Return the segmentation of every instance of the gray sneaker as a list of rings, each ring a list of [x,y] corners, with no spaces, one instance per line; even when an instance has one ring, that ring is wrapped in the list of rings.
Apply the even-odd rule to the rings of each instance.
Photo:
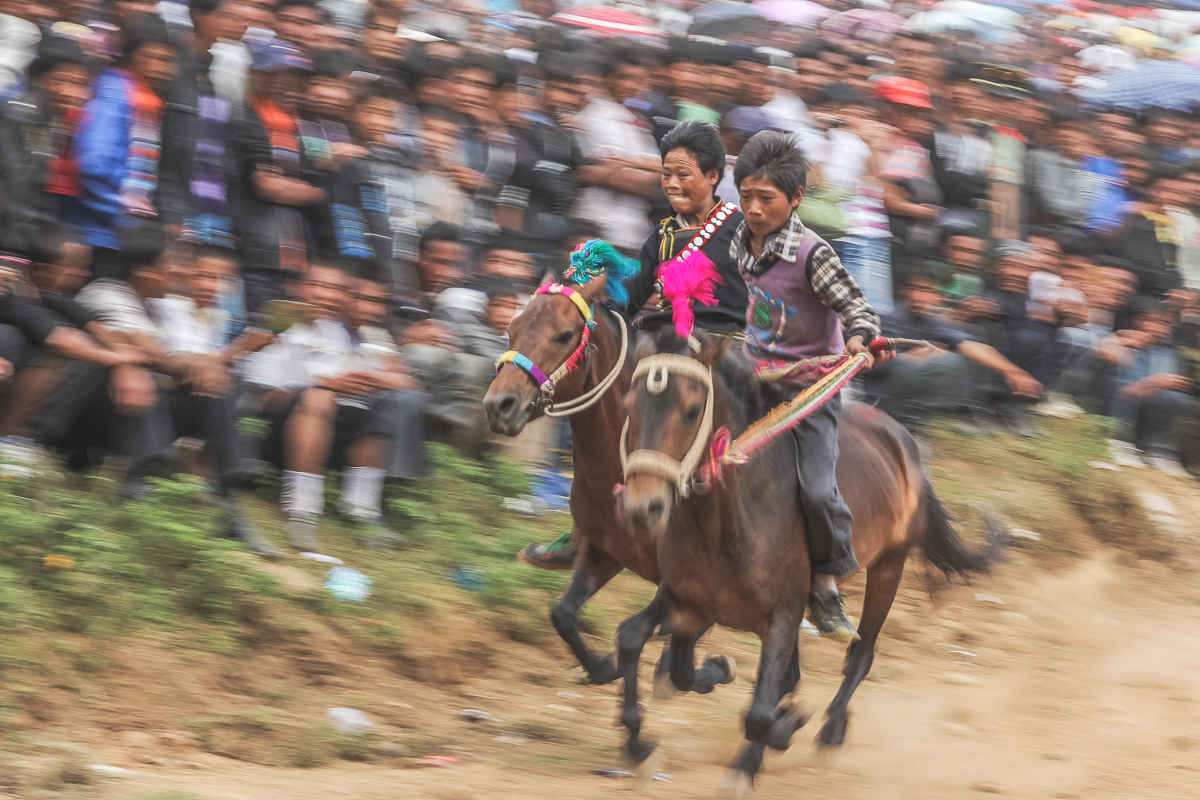
[[[247,520],[234,517],[230,522],[229,526],[230,536],[242,543],[253,553],[267,560],[277,560],[283,557],[283,552],[261,534],[255,526]]]
[[[317,517],[304,515],[294,515],[288,519],[288,538],[291,545],[296,549],[303,552],[317,552],[319,548],[319,540],[317,534]]]

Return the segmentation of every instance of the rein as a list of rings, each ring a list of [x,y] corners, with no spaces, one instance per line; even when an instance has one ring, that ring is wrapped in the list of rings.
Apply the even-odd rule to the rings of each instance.
[[[586,363],[591,334],[595,326],[595,317],[592,309],[577,290],[565,285],[555,283],[542,286],[535,292],[535,296],[546,294],[559,294],[570,299],[582,315],[585,324],[579,345],[556,370],[548,376],[528,357],[515,350],[509,350],[498,358],[495,365],[497,373],[505,363],[510,363],[526,372],[539,387],[540,397],[533,402],[534,409],[552,418],[566,417],[580,412],[594,405],[615,381],[624,365],[628,347],[628,333],[624,321],[619,314],[615,314],[621,334],[620,354],[611,371],[592,388],[578,397],[564,401],[555,406],[553,396],[557,384],[571,373]]]
[[[781,404],[753,423],[734,440],[725,426],[712,432],[713,388],[711,368],[690,357],[673,354],[657,354],[643,359],[635,370],[634,379],[647,374],[647,390],[653,394],[664,392],[671,373],[697,380],[706,386],[707,396],[704,414],[692,445],[680,462],[655,450],[639,450],[627,455],[628,418],[621,434],[620,451],[625,480],[635,474],[649,474],[671,481],[683,499],[691,493],[707,494],[713,482],[723,483],[724,468],[744,465],[757,453],[815,411],[843,388],[868,361],[868,354],[822,356],[781,365],[769,361],[755,369],[758,381],[774,381],[793,375],[822,374],[821,378],[790,401]],[[899,346],[926,346],[928,342],[903,339],[875,339],[870,346],[875,353],[894,350]],[[707,446],[708,461],[701,464]]]

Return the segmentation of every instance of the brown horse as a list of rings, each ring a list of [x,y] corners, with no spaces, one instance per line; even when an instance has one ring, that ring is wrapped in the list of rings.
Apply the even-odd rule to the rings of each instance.
[[[575,453],[575,471],[570,497],[574,541],[579,544],[570,585],[550,613],[553,625],[587,672],[590,683],[607,684],[620,676],[613,657],[597,657],[579,635],[578,616],[581,606],[625,567],[656,585],[661,579],[655,549],[632,538],[618,522],[612,488],[623,479],[618,444],[625,417],[623,398],[629,387],[632,364],[628,354],[609,390],[595,393],[619,363],[623,322],[603,306],[607,279],[599,276],[581,287],[573,287],[593,311],[594,327],[590,335],[590,351],[581,368],[567,374],[553,386],[553,403],[567,405],[591,393],[596,402],[569,417]],[[584,336],[585,320],[576,304],[561,292],[537,294],[509,327],[510,347],[544,370],[566,363]],[[491,429],[498,434],[516,436],[545,409],[548,399],[528,371],[511,362],[502,365],[483,400]],[[643,647],[661,620],[654,606],[624,622],[617,631],[621,663],[637,664]],[[710,691],[717,684],[732,681],[735,668],[731,662],[718,656],[697,673],[697,691]],[[639,742],[635,681],[629,681],[625,691],[634,693],[634,720],[622,720],[631,731],[627,749],[639,763],[653,750],[651,744]],[[702,626],[686,639],[689,648],[708,626]],[[672,661],[666,650],[660,667],[666,669]]]
[[[783,701],[799,682],[799,667],[794,655],[809,592],[810,568],[799,496],[795,437],[787,433],[708,489],[688,492],[687,476],[670,472],[700,440],[707,446],[705,423],[711,408],[711,428],[726,426],[734,437],[786,398],[777,386],[758,382],[741,350],[725,356],[726,346],[699,334],[700,352],[670,332],[653,342],[658,352],[639,362],[637,376],[627,397],[629,466],[620,506],[630,531],[648,547],[656,547],[663,576],[656,601],[674,622],[672,678],[681,690],[690,688],[692,664],[684,651],[690,632],[714,623],[757,634],[763,640],[757,686],[743,725],[748,744],[734,765],[738,789],[748,788],[761,765],[763,746],[784,750],[806,719]],[[861,638],[848,648],[843,680],[819,736],[819,748],[836,748],[844,742],[848,701],[871,667],[876,640],[896,594],[908,551],[917,545],[942,572],[965,575],[986,569],[994,553],[969,551],[955,532],[923,469],[916,442],[901,425],[873,407],[847,403],[839,426],[838,484],[853,514],[853,548],[867,579],[859,630]],[[993,550],[1001,535],[989,519]]]

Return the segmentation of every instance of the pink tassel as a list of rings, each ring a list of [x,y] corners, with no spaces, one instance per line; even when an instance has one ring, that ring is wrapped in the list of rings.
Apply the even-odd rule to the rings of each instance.
[[[681,260],[673,260],[660,265],[658,272],[662,287],[662,296],[671,304],[676,332],[685,338],[691,334],[695,320],[693,302],[699,302],[709,306],[716,304],[714,289],[716,284],[723,283],[712,260],[700,250],[694,250]]]

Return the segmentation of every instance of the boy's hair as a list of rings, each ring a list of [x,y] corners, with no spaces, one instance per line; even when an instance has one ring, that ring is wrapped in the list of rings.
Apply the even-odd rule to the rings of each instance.
[[[121,231],[121,247],[126,278],[132,272],[143,268],[156,266],[160,257],[166,248],[166,238],[163,226],[158,222],[142,220],[132,227]]]
[[[361,59],[352,51],[341,48],[321,50],[313,55],[313,72],[312,77],[317,78],[344,80],[354,71],[362,65]]]
[[[37,78],[50,71],[67,64],[83,66],[87,63],[86,56],[79,44],[73,39],[66,36],[54,35],[43,36],[39,45],[37,58],[29,67],[29,78]]]
[[[490,253],[500,250],[512,251],[526,254],[530,252],[530,244],[527,238],[517,231],[506,230],[487,239],[483,244],[481,253],[485,256]]]
[[[231,263],[236,266],[238,262],[236,251],[230,248],[210,243],[195,244],[191,252],[193,259],[204,258],[217,259]]]
[[[734,182],[738,189],[747,177],[765,177],[790,199],[794,198],[806,187],[808,164],[792,135],[775,131],[764,131],[751,138],[738,157],[734,172]]]
[[[566,220],[566,232],[565,239],[567,242],[585,240],[596,238],[602,238],[602,232],[599,226],[594,222],[590,220],[577,217],[571,217]]]
[[[29,248],[29,257],[33,263],[56,265],[60,264],[65,257],[64,245],[81,241],[75,231],[65,223],[57,220],[47,219],[37,226],[28,230],[30,243]]]
[[[512,280],[500,277],[493,276],[489,276],[482,281],[481,287],[486,294],[489,302],[497,298],[508,297],[515,299],[519,298],[519,292],[516,285]]]
[[[660,144],[660,153],[664,159],[672,150],[681,149],[693,154],[703,174],[714,171],[723,176],[726,162],[725,150],[716,126],[697,120],[686,120],[675,127],[664,136]]]
[[[854,87],[847,84],[836,83],[827,85],[821,88],[814,103],[818,105],[831,104],[840,107],[865,105],[866,101],[862,94]]]
[[[162,44],[174,47],[174,43],[164,21],[158,15],[146,13],[136,15],[129,19],[119,32],[119,42],[122,55],[126,58],[130,57],[134,52],[145,44],[154,43]]]
[[[418,251],[424,251],[432,244],[438,242],[446,242],[456,244],[461,243],[462,237],[458,227],[452,224],[444,222],[435,222],[428,226],[420,236],[418,247]]]

